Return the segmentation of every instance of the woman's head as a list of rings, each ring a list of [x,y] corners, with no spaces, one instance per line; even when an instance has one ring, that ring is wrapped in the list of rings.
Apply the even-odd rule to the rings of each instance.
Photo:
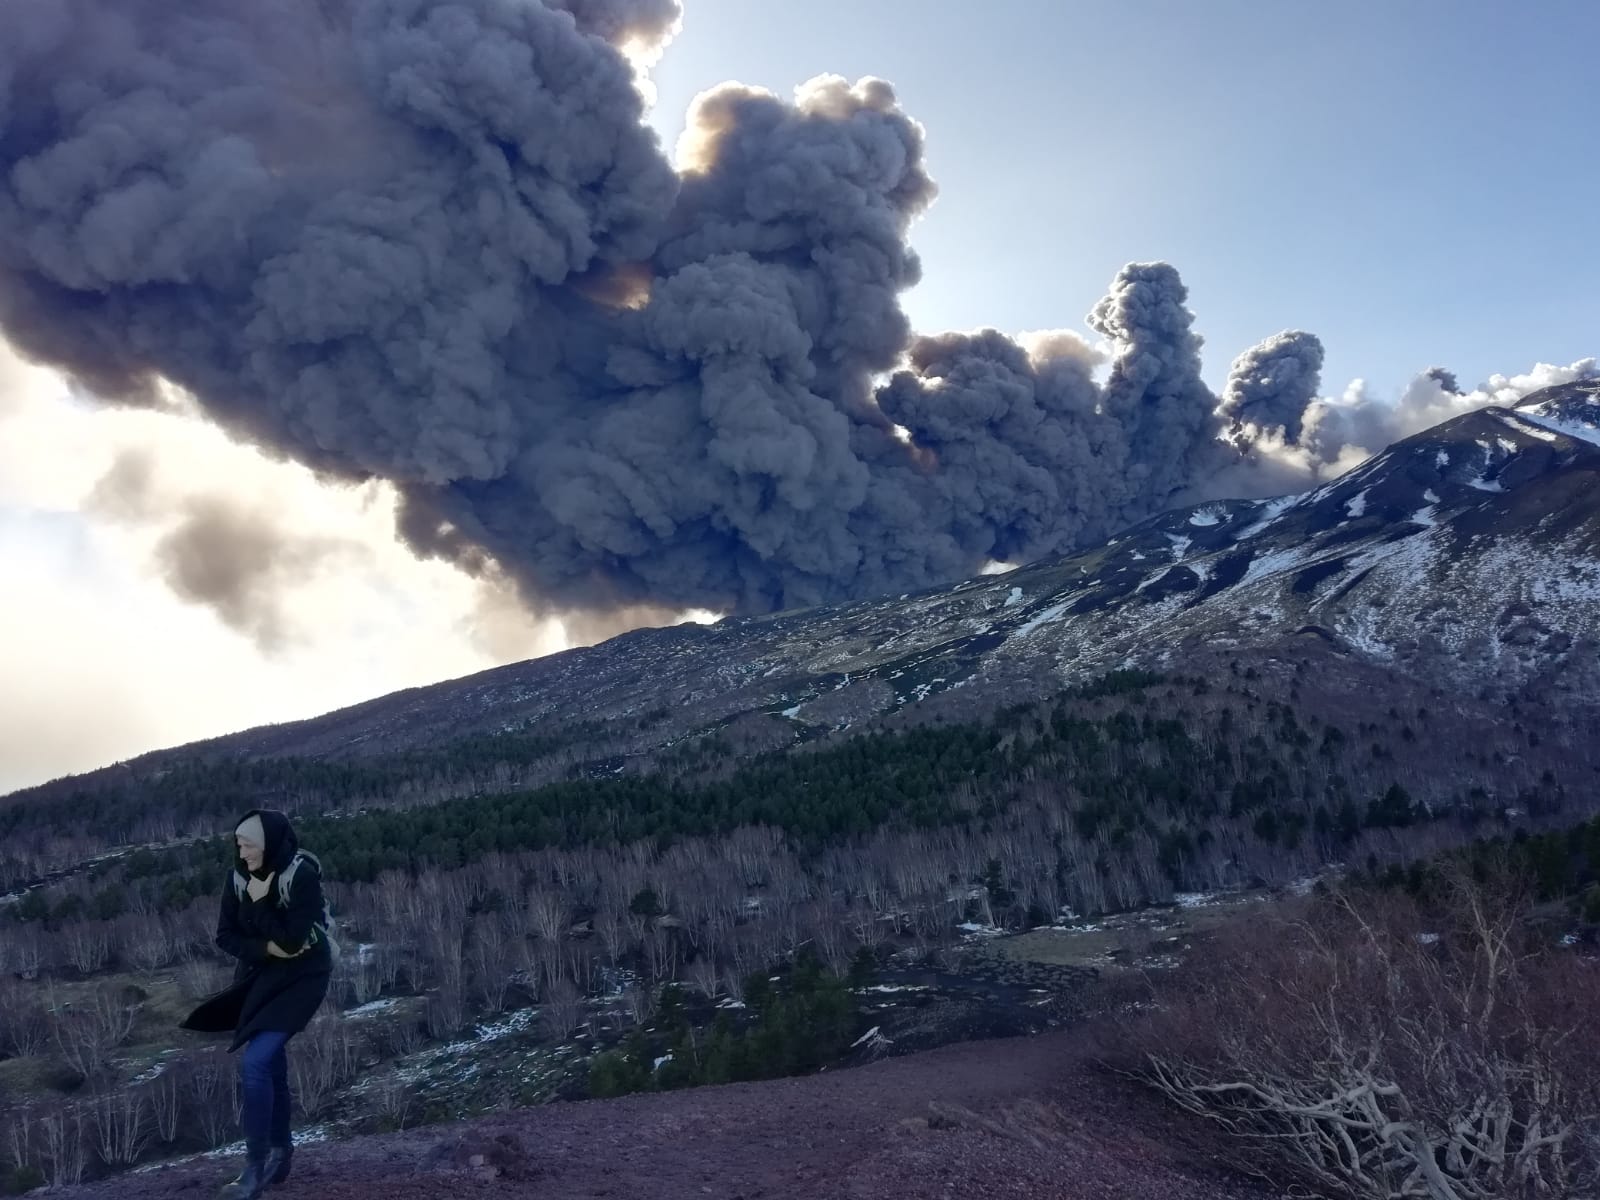
[[[263,822],[259,813],[253,812],[242,820],[236,828],[234,835],[239,857],[243,862],[248,870],[253,872],[261,869],[265,860],[267,837]]]
[[[281,871],[286,868],[298,849],[298,839],[288,818],[283,813],[273,810],[260,809],[249,812],[236,826],[234,836],[239,861],[247,872]]]

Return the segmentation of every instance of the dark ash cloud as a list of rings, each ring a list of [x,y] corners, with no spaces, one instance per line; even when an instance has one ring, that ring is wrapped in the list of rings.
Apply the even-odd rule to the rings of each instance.
[[[1263,431],[1273,431],[1285,442],[1294,446],[1300,439],[1306,410],[1317,396],[1324,356],[1322,344],[1314,335],[1300,331],[1286,331],[1260,342],[1233,361],[1218,413],[1229,422],[1231,439],[1245,445]]]
[[[1028,349],[994,331],[914,338],[898,299],[921,275],[907,232],[935,197],[922,134],[884,80],[818,77],[790,101],[730,83],[699,98],[676,171],[645,124],[633,56],[659,51],[681,17],[673,0],[12,0],[0,54],[0,327],[25,352],[62,367],[110,402],[156,404],[160,379],[175,381],[228,431],[335,478],[391,480],[402,496],[401,535],[419,552],[509,577],[540,610],[598,615],[690,607],[759,611],[919,587],[1086,543],[1181,500],[1267,486],[1252,470],[1254,430],[1318,448],[1364,433],[1313,405],[1322,350],[1310,334],[1284,334],[1242,357],[1220,402],[1205,386],[1185,285],[1167,263],[1129,264],[1087,319],[1112,354],[1104,386],[1082,341],[1063,334]],[[190,517],[162,552],[173,585],[269,641],[273,622],[252,612],[245,594],[267,575],[316,570],[323,552],[291,550],[222,502]]]

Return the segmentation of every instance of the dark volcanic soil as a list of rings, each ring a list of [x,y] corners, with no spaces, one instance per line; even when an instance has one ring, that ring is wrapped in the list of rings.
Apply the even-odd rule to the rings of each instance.
[[[1081,1032],[960,1045],[807,1078],[532,1108],[465,1123],[305,1148],[297,1159],[294,1180],[269,1194],[282,1200],[467,1200],[471,1198],[698,1200],[910,1200],[981,1197],[1051,1200],[1264,1200],[1268,1194],[1181,1155],[1161,1138],[1169,1118],[1144,1097],[1084,1062]],[[227,1163],[192,1163],[57,1193],[80,1200],[96,1197],[141,1200],[207,1197],[231,1172]]]

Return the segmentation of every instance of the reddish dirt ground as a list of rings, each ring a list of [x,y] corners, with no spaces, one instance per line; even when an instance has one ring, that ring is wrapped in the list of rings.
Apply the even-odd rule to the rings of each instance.
[[[1085,1062],[1081,1035],[1068,1032],[1023,1039],[970,1043],[812,1077],[518,1110],[465,1123],[307,1147],[296,1160],[294,1179],[269,1193],[277,1200],[446,1200],[521,1198],[545,1200],[941,1200],[974,1197],[999,1200],[1268,1200],[1269,1194],[1173,1148],[1175,1140],[1196,1144],[1192,1134],[1168,1140],[1170,1117],[1135,1090]],[[74,1199],[148,1200],[210,1196],[228,1175],[226,1163],[191,1163],[56,1193]]]

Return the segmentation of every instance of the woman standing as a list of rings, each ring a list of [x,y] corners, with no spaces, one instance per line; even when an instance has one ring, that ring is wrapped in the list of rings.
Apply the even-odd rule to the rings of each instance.
[[[286,1048],[287,1040],[305,1028],[322,1004],[328,985],[332,961],[318,860],[300,849],[290,821],[280,812],[256,809],[245,816],[235,828],[237,859],[222,894],[216,945],[238,961],[233,986],[201,1004],[183,1023],[184,1028],[208,1032],[234,1032],[231,1050],[244,1046],[241,1062],[242,1122],[248,1157],[244,1171],[222,1191],[223,1200],[256,1200],[267,1187],[287,1180],[292,1156],[291,1109]]]

